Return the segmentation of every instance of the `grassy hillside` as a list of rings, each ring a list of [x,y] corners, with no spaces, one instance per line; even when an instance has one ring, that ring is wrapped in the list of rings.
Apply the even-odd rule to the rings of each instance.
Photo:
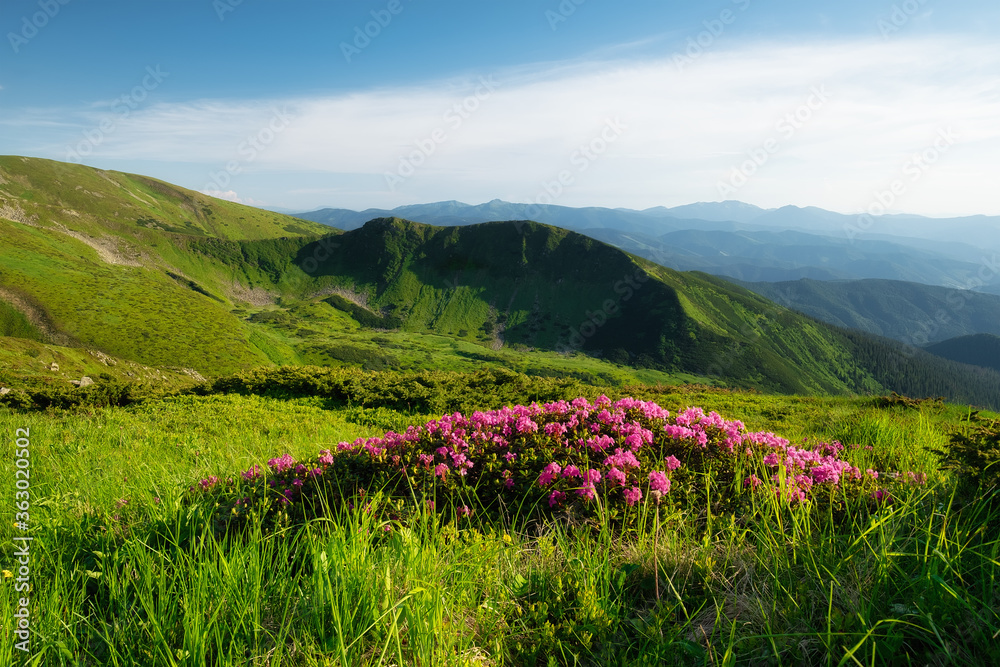
[[[1000,374],[965,378],[964,368],[935,365],[930,357],[889,341],[850,334],[788,310],[721,279],[698,273],[678,273],[577,234],[531,222],[510,222],[441,228],[385,217],[337,237],[327,260],[317,265],[316,282],[339,296],[324,303],[361,330],[397,326],[401,332],[430,332],[486,345],[586,353],[615,363],[716,378],[723,382],[773,391],[804,393],[868,393],[892,390],[907,393],[922,391],[991,406],[1000,401]],[[302,248],[303,261],[317,254],[319,243]],[[290,308],[286,331],[294,327],[294,308]]]
[[[0,309],[0,322],[6,334],[39,338],[39,329],[55,342],[97,347],[103,352],[152,365],[193,367],[204,372],[222,372],[268,362],[268,357],[251,343],[249,328],[230,312],[237,303],[273,298],[260,292],[256,275],[235,275],[227,266],[188,251],[192,241],[265,242],[280,238],[313,237],[327,230],[320,225],[208,197],[152,179],[45,160],[0,156],[0,289],[8,304]],[[22,318],[34,325],[34,333],[8,311],[16,303]]]
[[[784,309],[752,293],[707,275],[672,271],[576,233],[524,220],[442,228],[391,218],[376,219],[351,232],[332,231],[317,224],[217,200],[151,179],[41,160],[0,157],[0,298],[8,305],[0,314],[5,331],[65,346],[86,347],[148,366],[190,368],[208,376],[269,364],[309,364],[407,370],[429,369],[470,370],[486,365],[612,384],[701,380],[786,393],[927,393],[982,405],[1000,405],[1000,374],[989,372],[966,378],[963,367],[939,363],[881,340],[854,336]]]

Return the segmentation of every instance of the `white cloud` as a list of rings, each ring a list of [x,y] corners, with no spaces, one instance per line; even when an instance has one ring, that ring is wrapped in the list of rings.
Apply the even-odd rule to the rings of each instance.
[[[244,204],[252,206],[261,206],[265,205],[265,202],[255,200],[251,198],[242,198],[233,190],[224,191],[214,190],[203,190],[202,194],[236,203]]]
[[[120,123],[94,154],[104,158],[195,163],[205,170],[191,177],[200,185],[230,165],[240,174],[325,172],[332,181],[343,175],[363,176],[366,205],[379,206],[442,199],[484,201],[498,196],[523,201],[532,200],[565,169],[573,179],[557,202],[562,204],[642,207],[737,197],[763,206],[814,205],[841,211],[855,211],[869,204],[873,192],[891,182],[909,157],[932,143],[939,129],[952,127],[961,139],[895,207],[928,214],[998,213],[992,177],[1000,136],[1000,46],[954,39],[892,39],[799,44],[755,44],[732,50],[715,49],[681,70],[671,61],[565,63],[495,72],[499,87],[463,118],[454,110],[477,86],[434,81],[414,88],[381,89],[324,97],[243,102],[215,101],[152,105]],[[781,146],[734,195],[722,196],[716,185],[771,138]],[[583,171],[570,160],[579,147],[598,136],[608,118],[628,125],[620,139]],[[384,175],[430,140],[434,152],[391,194]],[[778,122],[807,103],[816,87],[824,87],[830,97],[788,138]],[[276,112],[290,116],[287,126],[272,132]],[[299,190],[318,189],[315,177]]]

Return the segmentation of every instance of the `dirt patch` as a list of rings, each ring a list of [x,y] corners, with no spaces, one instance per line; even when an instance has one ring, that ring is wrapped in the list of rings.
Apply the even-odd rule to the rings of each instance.
[[[101,260],[109,264],[136,267],[143,266],[140,252],[130,247],[121,240],[113,237],[94,237],[71,230],[60,224],[56,223],[57,230],[87,245],[96,251]]]
[[[47,342],[62,346],[71,346],[72,340],[67,336],[59,332],[54,326],[44,310],[35,305],[27,298],[11,290],[0,287],[0,298],[7,302],[24,315],[32,325],[41,331]]]
[[[228,291],[228,295],[231,301],[245,303],[255,307],[263,307],[277,304],[278,293],[269,291],[261,287],[249,288],[234,280]]]
[[[368,305],[368,292],[359,292],[341,287],[329,287],[312,294],[307,297],[311,299],[335,295],[339,296],[365,309],[370,309]]]
[[[37,223],[38,215],[28,215],[19,207],[16,204],[12,205],[5,200],[0,200],[0,217],[15,222],[34,227],[42,227]]]

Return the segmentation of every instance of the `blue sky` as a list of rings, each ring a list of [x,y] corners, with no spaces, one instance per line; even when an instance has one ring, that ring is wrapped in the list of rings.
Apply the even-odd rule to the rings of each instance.
[[[735,198],[762,206],[813,205],[848,213],[875,208],[932,215],[1000,214],[995,159],[1000,152],[1000,5],[964,0],[852,1],[833,3],[751,0],[692,2],[580,0],[379,0],[373,1],[219,0],[3,0],[0,14],[0,153],[43,157],[150,175],[236,201],[297,210],[333,206],[358,209],[453,199],[475,204],[497,198],[512,201],[639,208]]]

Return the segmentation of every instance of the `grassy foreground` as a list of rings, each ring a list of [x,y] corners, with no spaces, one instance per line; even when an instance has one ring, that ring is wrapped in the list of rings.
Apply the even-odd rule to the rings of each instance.
[[[630,510],[627,531],[607,513],[585,522],[564,514],[542,523],[517,510],[504,516],[426,510],[400,518],[378,504],[338,507],[319,518],[279,526],[260,521],[228,534],[213,530],[215,506],[187,490],[204,478],[231,476],[287,452],[302,461],[341,442],[399,432],[441,415],[373,401],[346,403],[306,392],[224,393],[167,397],[125,407],[20,412],[0,407],[0,424],[5,440],[0,566],[12,574],[0,583],[0,664],[75,665],[892,665],[1000,664],[1000,515],[987,494],[997,441],[987,415],[931,401],[777,397],[727,392],[634,387],[617,393],[655,401],[674,414],[693,405],[744,421],[749,429],[849,445],[844,455],[858,467],[926,475],[926,484],[899,486],[890,503],[846,495],[840,504],[788,503],[764,494],[749,496],[733,510],[712,502],[686,507],[645,497]],[[15,649],[18,602],[14,519],[18,428],[30,432],[30,655]],[[465,411],[531,402],[527,389],[492,388],[462,399]],[[594,398],[606,388],[550,387]],[[704,487],[715,494],[717,481],[705,474]]]

